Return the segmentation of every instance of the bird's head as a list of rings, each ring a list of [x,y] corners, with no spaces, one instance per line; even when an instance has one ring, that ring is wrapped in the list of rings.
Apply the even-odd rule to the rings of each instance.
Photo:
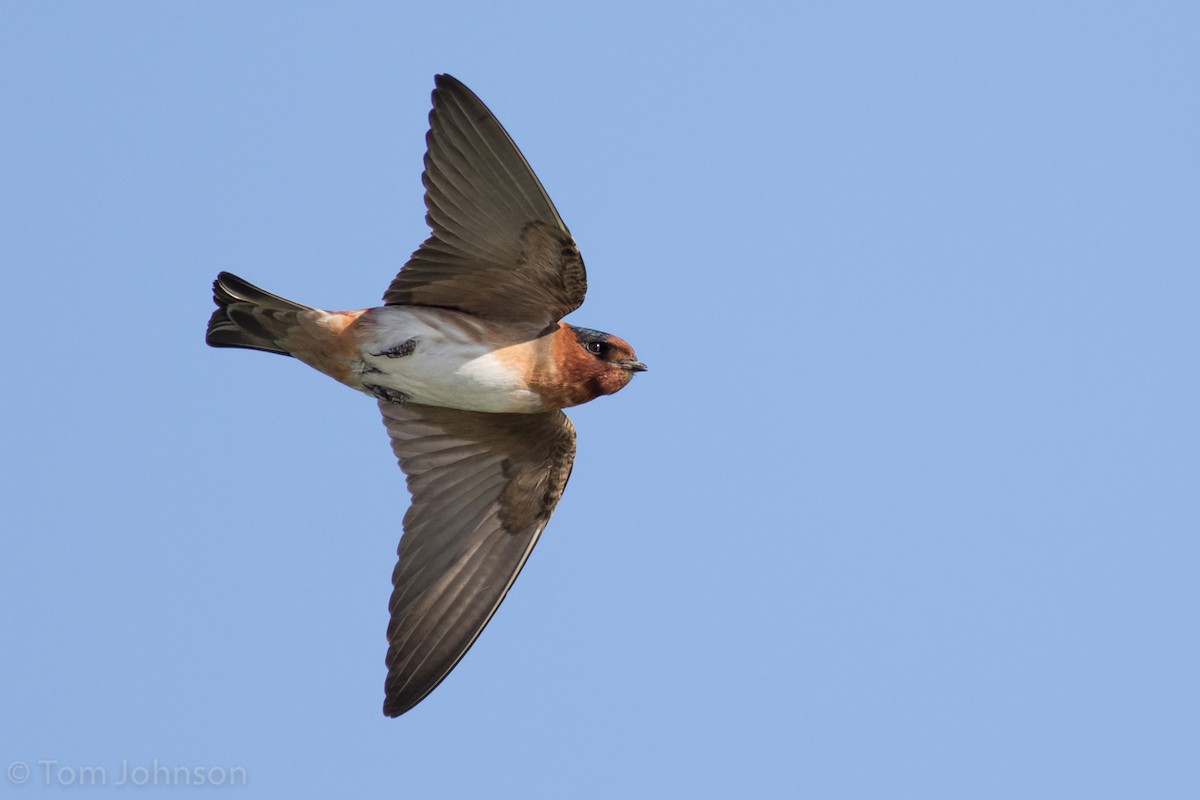
[[[602,395],[614,394],[628,384],[635,373],[645,371],[647,366],[638,360],[635,352],[628,342],[617,336],[592,329],[573,326],[563,323],[560,334],[565,342],[565,352],[560,365],[565,382],[573,385],[571,405],[576,405]]]

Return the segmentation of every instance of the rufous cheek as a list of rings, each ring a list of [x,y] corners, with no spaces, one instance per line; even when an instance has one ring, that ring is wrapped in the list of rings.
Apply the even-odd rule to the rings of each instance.
[[[604,389],[604,394],[613,394],[628,385],[632,377],[630,372],[622,368],[611,365],[609,365],[602,377],[602,381]]]

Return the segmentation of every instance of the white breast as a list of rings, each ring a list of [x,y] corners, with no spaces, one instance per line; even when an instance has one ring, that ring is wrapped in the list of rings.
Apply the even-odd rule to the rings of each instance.
[[[496,413],[511,412],[527,413],[544,410],[540,397],[528,388],[525,353],[531,345],[503,327],[452,311],[408,306],[386,306],[368,311],[357,323],[362,365],[361,378],[364,384],[373,384],[404,393],[414,403]]]

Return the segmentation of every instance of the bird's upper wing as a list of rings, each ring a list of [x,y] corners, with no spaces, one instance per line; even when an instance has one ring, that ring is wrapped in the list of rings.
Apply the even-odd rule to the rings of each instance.
[[[575,242],[528,163],[493,114],[467,87],[446,74],[436,77],[423,179],[428,222],[432,233],[394,279],[384,296],[384,303],[445,307],[497,320],[534,323],[545,328],[582,304],[586,289],[585,270]]]
[[[533,414],[489,414],[426,406],[379,403],[412,497],[399,547],[391,597],[384,713],[394,718],[413,707],[443,680],[474,642],[507,593],[544,528],[568,480],[575,452],[575,428],[561,411]]]

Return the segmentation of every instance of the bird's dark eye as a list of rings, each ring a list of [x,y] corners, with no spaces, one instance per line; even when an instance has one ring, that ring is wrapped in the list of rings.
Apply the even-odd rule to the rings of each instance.
[[[605,345],[600,342],[593,341],[586,344],[586,348],[590,353],[598,355],[602,354],[605,350]]]

